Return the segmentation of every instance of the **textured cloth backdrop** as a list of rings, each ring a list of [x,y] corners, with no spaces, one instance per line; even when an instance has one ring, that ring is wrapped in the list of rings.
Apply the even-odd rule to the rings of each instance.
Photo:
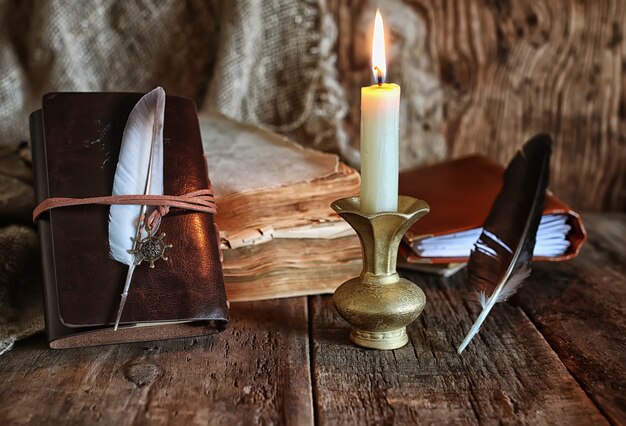
[[[0,3],[0,97],[2,101],[0,143],[9,144],[28,138],[27,119],[29,113],[38,108],[43,94],[50,91],[146,91],[160,84],[168,93],[194,98],[201,108],[218,110],[230,116],[264,125],[289,135],[303,144],[344,153],[350,160],[355,161],[354,151],[349,149],[342,123],[347,107],[334,65],[333,46],[336,39],[336,26],[323,1],[272,0],[268,1],[106,1],[75,2],[50,0],[41,2],[7,1]]]
[[[30,151],[26,144],[0,147],[0,320],[0,354],[10,349],[15,340],[28,336],[43,329],[43,311],[38,238],[30,218],[34,202],[30,156]]]

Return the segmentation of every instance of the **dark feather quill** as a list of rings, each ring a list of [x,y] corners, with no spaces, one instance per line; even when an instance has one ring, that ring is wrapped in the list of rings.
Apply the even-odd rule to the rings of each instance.
[[[552,147],[552,138],[544,133],[530,139],[515,156],[504,173],[502,190],[497,197],[483,226],[483,232],[473,248],[468,264],[468,283],[480,292],[479,297],[483,310],[470,331],[458,349],[459,355],[478,331],[482,323],[495,303],[506,300],[513,295],[523,280],[528,277],[537,231],[545,203],[545,194],[549,179],[549,164]],[[491,292],[490,297],[486,296],[487,292]]]

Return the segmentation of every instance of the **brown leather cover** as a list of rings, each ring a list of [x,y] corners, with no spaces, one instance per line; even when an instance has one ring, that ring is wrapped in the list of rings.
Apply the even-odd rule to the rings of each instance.
[[[430,205],[430,213],[412,226],[405,236],[405,242],[415,246],[419,240],[427,237],[454,233],[481,227],[484,222],[501,187],[504,168],[487,157],[480,155],[474,155],[468,157],[444,162],[426,167],[409,170],[401,173],[399,179],[399,194],[422,199]],[[535,257],[539,261],[561,261],[571,259],[577,255],[587,236],[580,216],[552,194],[548,194],[544,214],[563,214],[568,216],[568,223],[572,228],[567,236],[571,246],[563,256],[555,257]],[[466,262],[468,258],[425,258],[415,255],[410,257],[412,262],[445,263]]]
[[[108,242],[108,206],[89,205],[54,209],[44,214],[38,223],[43,256],[46,328],[51,347],[71,347],[194,336],[215,332],[225,328],[228,321],[228,311],[219,252],[219,240],[211,214],[177,210],[173,209],[163,220],[160,229],[173,246],[168,252],[169,261],[157,261],[153,270],[147,265],[139,266],[135,271],[119,329],[116,333],[111,329],[119,303],[127,266],[110,258]],[[37,198],[38,202],[50,197],[89,197],[110,195],[123,131],[130,112],[142,95],[130,93],[52,93],[44,96],[42,109],[31,115],[31,134]],[[166,102],[164,132],[164,194],[180,195],[191,191],[208,188],[208,172],[203,152],[195,104],[190,100],[168,95]],[[165,324],[145,326],[156,322]]]

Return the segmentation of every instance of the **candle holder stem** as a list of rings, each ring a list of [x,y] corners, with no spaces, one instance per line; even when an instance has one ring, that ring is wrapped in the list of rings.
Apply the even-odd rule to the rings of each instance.
[[[408,342],[406,326],[416,319],[423,310],[426,300],[423,291],[414,283],[399,276],[396,270],[397,254],[402,237],[412,225],[429,211],[429,206],[423,201],[401,195],[398,200],[398,212],[366,213],[360,211],[360,197],[353,197],[337,200],[330,206],[354,228],[360,239],[363,255],[363,269],[361,275],[342,284],[334,293],[333,301],[339,313],[351,326],[350,339],[357,345],[369,348],[386,350],[400,348]]]

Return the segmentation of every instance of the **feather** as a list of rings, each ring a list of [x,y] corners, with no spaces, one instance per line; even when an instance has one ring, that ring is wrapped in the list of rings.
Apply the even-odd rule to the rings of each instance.
[[[506,300],[514,294],[522,283],[529,275],[536,234],[545,204],[545,195],[549,179],[549,164],[553,141],[549,135],[540,134],[528,141],[511,161],[504,174],[502,187],[483,226],[483,231],[471,252],[467,268],[469,285],[479,290],[478,297],[483,310],[458,349],[460,355],[467,345],[478,332],[483,322],[495,304]],[[486,291],[492,291],[489,297]]]
[[[131,112],[124,130],[120,151],[113,184],[112,195],[133,195],[140,194],[163,195],[163,132],[165,101],[165,91],[159,86],[141,98]],[[115,327],[117,329],[135,267],[135,255],[130,252],[135,249],[138,240],[147,236],[144,224],[147,206],[129,205],[111,205],[109,213],[109,242],[111,258],[129,266]]]

